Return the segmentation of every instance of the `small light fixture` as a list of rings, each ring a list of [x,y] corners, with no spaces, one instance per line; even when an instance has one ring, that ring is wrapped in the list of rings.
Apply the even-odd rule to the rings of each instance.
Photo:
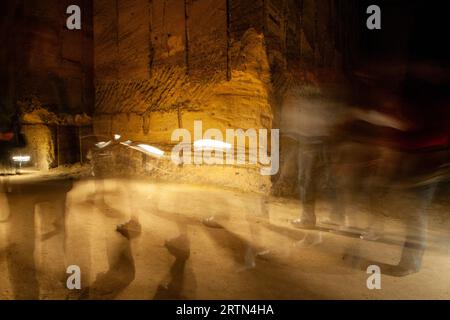
[[[161,157],[164,155],[164,151],[161,150],[155,147],[145,144],[137,144],[138,150],[139,150],[149,154],[157,157]]]
[[[111,143],[111,141],[106,142],[102,141],[97,143],[96,142],[95,146],[100,149],[102,149],[110,145]]]
[[[21,156],[13,156],[12,159],[13,161],[21,164],[22,163],[26,163],[30,161],[31,159],[32,158],[28,155],[24,155],[26,156],[19,155]]]
[[[132,142],[131,140],[128,140],[124,142],[120,142],[120,144],[127,146],[129,146],[133,143]]]
[[[117,134],[114,135],[114,140],[117,141],[121,139],[121,135]]]
[[[16,167],[16,174],[20,174],[20,169],[22,168],[22,164],[27,163],[31,160],[31,157],[28,155],[19,155],[17,156],[13,156],[12,159],[14,162],[19,164],[19,168],[17,169]]]
[[[199,151],[203,150],[204,151],[216,151],[214,150],[220,151],[229,150],[232,148],[231,144],[222,141],[209,139],[206,139],[202,140],[198,140],[194,142],[194,146],[195,150]]]

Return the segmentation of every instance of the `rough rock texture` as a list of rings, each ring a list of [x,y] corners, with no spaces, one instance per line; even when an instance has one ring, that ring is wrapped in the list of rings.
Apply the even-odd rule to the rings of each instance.
[[[85,113],[72,115],[73,114],[61,113],[55,114],[57,113],[52,112],[40,105],[38,101],[34,101],[26,104],[18,103],[22,111],[20,120],[22,124],[44,124],[49,125],[72,126],[88,126],[92,125],[92,117]]]
[[[271,112],[268,100],[270,87],[269,78],[269,67],[263,45],[263,38],[251,29],[242,40],[240,47],[235,70],[231,81],[221,80],[217,78],[209,79],[203,83],[194,82],[185,74],[183,69],[175,67],[160,68],[149,81],[112,81],[98,82],[96,90],[97,95],[95,125],[97,132],[108,134],[119,131],[127,138],[162,143],[169,143],[172,131],[181,124],[184,129],[193,129],[193,120],[202,120],[205,128],[271,128]]]
[[[176,142],[171,141],[172,131],[178,128],[185,128],[192,131],[194,121],[203,120],[203,129],[216,128],[224,131],[228,128],[277,128],[278,101],[283,89],[294,77],[288,75],[312,61],[313,67],[338,68],[340,55],[337,51],[331,27],[337,25],[335,4],[327,1],[263,0],[184,0],[119,0],[113,1],[95,0],[94,7],[95,106],[94,128],[96,135],[109,136],[118,133],[125,139],[137,140],[168,147]],[[268,178],[255,175],[256,185],[271,185]],[[218,174],[217,168],[210,167],[206,169],[197,169],[200,177],[205,175],[204,171],[211,170],[211,175]],[[305,77],[304,69],[300,74]]]
[[[78,130],[78,128],[57,130],[55,126],[90,126],[94,100],[93,71],[92,7],[91,0],[59,1],[48,0],[34,1],[11,0],[3,3],[1,9],[2,13],[0,38],[3,48],[0,53],[0,100],[2,117],[2,129],[7,131],[18,124],[12,119],[18,119],[23,126],[22,132],[29,144],[26,149],[13,151],[23,153],[30,152],[34,155],[33,160],[38,168],[47,169],[52,165],[65,163],[57,153],[63,148],[57,144],[63,141],[75,146],[79,138],[75,135],[55,134],[50,132]],[[67,30],[66,25],[66,8],[73,4],[81,7],[81,30]],[[79,158],[79,148],[67,151],[71,156],[65,158]],[[8,119],[3,119],[5,113]]]
[[[253,165],[242,166],[224,165],[216,165],[212,166],[188,164],[181,166],[176,165],[168,159],[156,159],[120,145],[118,145],[109,150],[110,155],[94,161],[94,175],[101,177],[127,177],[131,174],[143,177],[151,177],[151,181],[172,182],[184,184],[205,185],[212,185],[229,189],[238,189],[242,191],[264,193],[269,193],[271,184],[270,178],[262,178],[259,172],[261,166]],[[110,168],[114,168],[113,172]]]
[[[119,132],[124,138],[156,144],[170,148],[174,143],[170,138],[174,129],[181,128],[192,130],[195,120],[203,120],[203,129],[216,128],[223,130],[230,128],[278,128],[281,108],[280,102],[285,87],[316,83],[318,71],[325,70],[327,75],[345,66],[351,48],[352,40],[343,30],[349,30],[353,22],[345,19],[352,1],[297,0],[94,0],[59,1],[44,0],[37,2],[13,0],[4,5],[8,17],[2,30],[16,30],[13,34],[0,34],[6,49],[0,56],[2,100],[14,109],[20,107],[22,123],[32,125],[48,125],[48,131],[55,131],[53,144],[64,143],[54,148],[56,164],[64,164],[60,151],[67,147],[81,149],[74,127],[89,126],[89,116],[94,113],[95,134],[108,137]],[[82,31],[70,31],[65,28],[65,10],[69,4],[78,4],[82,10]],[[259,177],[260,185],[267,185],[267,178]],[[69,150],[76,154],[80,150]]]
[[[83,0],[69,1],[57,1],[44,0],[42,1],[11,1],[10,7],[15,7],[15,17],[12,21],[12,27],[8,30],[15,30],[16,41],[10,51],[16,53],[14,64],[16,74],[16,98],[18,102],[27,103],[32,97],[39,100],[40,104],[52,112],[72,114],[84,113],[91,114],[94,99],[93,92],[92,74],[93,69],[91,8],[90,1]],[[82,9],[82,30],[67,30],[66,25],[66,8],[72,4],[79,5]]]
[[[31,155],[31,165],[35,167],[40,170],[47,171],[54,164],[55,160],[55,149],[53,133],[49,127],[45,125],[37,124],[39,125],[23,125],[22,131],[26,138],[28,143],[27,147],[20,151],[21,154]]]

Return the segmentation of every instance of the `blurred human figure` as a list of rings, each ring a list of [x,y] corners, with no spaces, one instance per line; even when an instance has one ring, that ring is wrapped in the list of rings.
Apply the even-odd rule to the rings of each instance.
[[[91,174],[94,178],[94,182],[95,186],[94,194],[90,197],[96,206],[102,208],[108,208],[105,199],[105,180],[113,167],[113,156],[110,148],[107,148],[107,146],[101,147],[97,147],[97,145],[91,148],[88,153],[86,159],[90,161],[91,167]]]
[[[386,215],[394,214],[393,209],[400,214],[400,219],[406,227],[406,233],[399,262],[394,265],[370,261],[361,258],[359,262],[363,268],[370,264],[376,264],[380,266],[384,274],[395,276],[404,276],[420,271],[425,250],[427,246],[428,213],[438,186],[442,182],[448,180],[449,172],[448,161],[450,153],[449,146],[450,145],[448,91],[449,78],[443,67],[434,64],[410,60],[404,76],[398,81],[399,98],[391,106],[391,112],[401,113],[407,121],[406,129],[379,135],[370,144],[380,146],[390,151],[381,155],[383,163],[376,182],[371,184],[372,207],[379,207],[381,202],[387,202]],[[382,226],[371,229],[361,237],[368,240],[376,240],[383,236]],[[376,102],[381,106],[392,100],[384,96]],[[374,76],[372,87],[384,88],[381,84],[376,82],[378,78]],[[387,200],[387,194],[391,197],[395,194],[395,199]],[[372,215],[373,219],[369,223],[372,227],[376,218]],[[388,81],[383,77],[382,82]],[[383,70],[381,66],[378,70]]]
[[[421,271],[423,256],[427,246],[427,238],[429,210],[440,182],[448,181],[449,173],[448,161],[450,153],[450,134],[448,126],[449,120],[448,84],[450,79],[446,78],[436,82],[437,75],[443,71],[431,65],[422,65],[419,73],[416,65],[412,63],[409,75],[405,80],[404,93],[406,101],[410,105],[408,116],[413,124],[412,129],[404,133],[397,139],[398,148],[402,151],[402,167],[399,173],[400,186],[413,197],[409,208],[410,214],[405,213],[403,219],[406,226],[406,235],[399,264],[385,268],[387,273],[396,276],[403,276]],[[426,74],[422,73],[424,69],[428,70]]]
[[[97,274],[95,281],[87,287],[83,289],[79,298],[84,299],[104,300],[116,298],[135,278],[136,269],[130,241],[141,234],[141,227],[138,221],[138,215],[133,202],[135,197],[133,195],[134,190],[132,180],[117,175],[118,168],[117,157],[123,153],[122,160],[129,156],[126,151],[126,147],[121,145],[119,139],[114,137],[110,140],[97,142],[90,150],[87,157],[90,162],[95,185],[94,192],[92,199],[94,204],[102,213],[105,225],[109,225],[112,219],[122,218],[126,214],[110,206],[106,201],[106,196],[107,192],[106,183],[107,179],[116,178],[118,182],[117,193],[125,202],[133,221],[137,225],[131,225],[131,222],[119,225],[114,229],[107,229],[105,232],[106,250],[108,265],[108,271]]]
[[[124,289],[128,287],[135,278],[136,269],[134,259],[132,253],[130,241],[121,237],[121,239],[114,238],[109,233],[106,246],[108,263],[108,271],[97,274],[95,281],[88,286],[82,289],[79,299],[83,300],[87,299],[94,300],[111,300],[117,297]]]
[[[136,182],[130,175],[123,177],[119,180],[120,184],[118,188],[118,192],[122,195],[127,204],[129,220],[122,224],[120,224],[116,227],[116,231],[118,232],[128,239],[132,239],[136,238],[141,235],[142,229],[142,225],[141,227],[138,205],[138,196],[139,192],[136,186]],[[129,152],[122,152],[120,157],[119,162],[129,167],[131,166],[133,161]]]
[[[330,224],[336,225],[340,228],[345,228],[345,206],[341,186],[336,176],[335,164],[338,160],[341,147],[347,137],[346,130],[347,123],[360,122],[376,128],[392,128],[396,130],[406,130],[403,122],[390,115],[371,109],[357,108],[337,99],[332,98],[332,94],[326,93],[322,89],[305,87],[302,89],[296,88],[288,90],[284,97],[281,118],[282,134],[298,141],[298,181],[300,188],[300,198],[302,202],[302,211],[301,216],[291,222],[295,227],[309,229],[315,227],[317,221],[315,209],[319,194],[319,190],[324,187],[328,191],[331,207]]]
[[[55,270],[61,270],[55,277],[61,281],[61,287],[65,281],[65,212],[66,196],[72,187],[72,182],[68,180],[55,179],[44,181],[11,181],[7,187],[6,193],[10,215],[7,221],[9,227],[8,238],[8,252],[7,259],[11,282],[16,299],[39,299],[39,284],[37,278],[37,271],[35,259],[35,241],[47,241],[53,238],[59,239],[53,242],[52,255],[56,260],[51,261]],[[36,206],[44,203],[50,204],[41,207],[42,220],[46,228],[51,230],[36,240],[37,231],[36,220]]]
[[[325,178],[330,186],[332,203],[336,205],[333,209],[334,218],[337,224],[342,224],[343,217],[338,207],[335,180],[331,170],[331,155],[334,142],[333,130],[345,115],[340,105],[325,99],[324,95],[317,89],[305,87],[306,91],[295,88],[288,90],[284,96],[281,117],[281,134],[298,142],[299,148],[297,157],[298,167],[298,180],[300,187],[300,198],[302,202],[303,210],[299,218],[292,221],[293,226],[301,228],[314,228],[317,220],[315,210],[319,185],[321,178]]]
[[[106,193],[105,186],[106,179],[115,177],[121,180],[117,191],[127,200],[130,216],[130,220],[122,224],[118,225],[116,231],[120,233],[124,236],[129,239],[136,237],[140,234],[141,229],[138,212],[135,208],[134,189],[132,181],[129,176],[125,176],[115,173],[123,167],[129,168],[134,164],[126,145],[120,144],[120,136],[116,136],[107,141],[101,141],[96,143],[89,151],[87,157],[91,164],[91,173],[94,178],[95,190],[91,198],[96,206],[102,210],[106,216],[117,217],[122,215],[106,203],[105,198]]]
[[[268,199],[265,195],[258,195],[257,199],[260,201],[255,201],[252,199],[245,204],[246,213],[246,217],[249,227],[251,239],[247,244],[246,252],[244,257],[245,269],[251,269],[256,267],[256,258],[259,257],[264,256],[270,253],[270,249],[266,247],[261,236],[263,223],[264,225],[270,224],[269,206]]]
[[[163,282],[159,285],[155,294],[152,300],[166,300],[170,299],[175,300],[179,300],[184,298],[184,287],[186,275],[194,276],[190,266],[188,265],[190,256],[190,241],[186,231],[180,230],[182,232],[178,237],[165,241],[165,247],[168,251],[175,259],[169,271],[169,278],[168,282]]]

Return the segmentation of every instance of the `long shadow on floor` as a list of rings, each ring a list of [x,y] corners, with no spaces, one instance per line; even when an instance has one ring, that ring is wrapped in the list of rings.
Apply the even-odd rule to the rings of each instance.
[[[236,277],[240,277],[244,276],[251,283],[252,289],[251,291],[257,294],[261,292],[268,292],[275,297],[283,297],[287,294],[284,288],[287,286],[296,287],[297,293],[292,296],[298,299],[300,294],[303,298],[312,299],[310,298],[318,299],[322,296],[301,287],[301,279],[292,277],[291,273],[282,271],[278,268],[284,268],[286,264],[275,257],[270,257],[269,260],[258,259],[258,263],[255,268],[245,269],[246,252],[251,244],[246,240],[233,232],[223,228],[208,228],[195,218],[191,218],[173,212],[153,211],[152,214],[171,221],[175,223],[180,223],[180,218],[184,224],[194,226],[201,227],[217,245],[217,246],[226,250],[230,255],[237,265],[243,266],[236,269]],[[176,272],[180,273],[182,269],[181,260],[172,267]],[[175,299],[175,296],[170,297]]]
[[[88,287],[84,289],[80,297],[81,300],[89,299],[90,300],[110,300],[116,298],[124,289],[128,287],[135,277],[135,266],[130,244],[130,241],[124,238],[120,248],[118,248],[119,254],[115,260],[115,261],[110,262],[109,268],[107,272],[98,274],[95,281]]]

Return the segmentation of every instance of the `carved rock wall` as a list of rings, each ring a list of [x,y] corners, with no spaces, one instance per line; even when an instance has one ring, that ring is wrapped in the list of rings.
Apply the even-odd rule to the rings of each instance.
[[[94,101],[93,68],[92,5],[91,0],[68,0],[54,1],[50,0],[28,1],[11,0],[2,2],[1,7],[2,15],[0,37],[2,45],[0,52],[0,90],[2,121],[2,130],[10,130],[16,118],[22,125],[22,131],[29,145],[23,150],[11,150],[12,153],[31,153],[34,165],[41,169],[47,169],[55,163],[55,159],[63,160],[57,155],[58,141],[67,141],[71,144],[78,142],[78,137],[68,137],[61,135],[58,140],[53,133],[53,126],[69,125],[60,119],[88,118],[93,113]],[[67,30],[66,25],[66,8],[73,3],[81,8],[81,30]],[[76,150],[66,150],[74,160],[78,155]],[[42,118],[36,115],[52,115],[56,122],[51,119]],[[77,126],[76,120],[70,124]],[[89,121],[82,124],[90,125]],[[61,164],[67,163],[60,160]]]
[[[337,51],[331,26],[337,23],[332,2],[307,0],[151,0],[94,0],[95,109],[94,128],[97,134],[107,136],[118,133],[125,139],[137,140],[155,144],[168,148],[177,142],[171,141],[172,131],[178,128],[192,129],[195,120],[203,120],[203,129],[216,128],[224,131],[228,128],[273,128],[278,108],[277,93],[294,77],[285,75],[308,64],[313,67],[337,68],[340,55]]]

